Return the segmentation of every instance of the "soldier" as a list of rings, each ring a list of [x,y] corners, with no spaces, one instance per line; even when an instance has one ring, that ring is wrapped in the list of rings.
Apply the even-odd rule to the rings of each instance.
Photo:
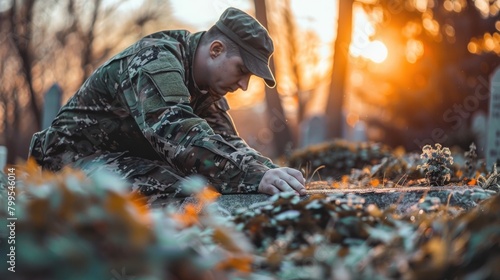
[[[269,59],[274,50],[273,43],[266,29],[251,16],[235,8],[228,8],[207,32],[191,33],[185,30],[163,31],[148,35],[107,61],[90,76],[72,98],[61,109],[49,128],[34,134],[30,147],[30,155],[45,169],[56,171],[67,165],[82,169],[89,173],[98,168],[104,168],[118,174],[132,184],[133,190],[150,197],[150,202],[160,197],[184,196],[181,187],[184,177],[196,174],[203,176],[222,193],[261,193],[272,194],[282,191],[295,191],[305,196],[304,179],[299,170],[277,166],[269,159],[250,147],[239,137],[232,121],[227,112],[229,108],[224,95],[240,88],[246,91],[251,74],[263,78],[268,86],[275,87],[275,79],[268,65]]]

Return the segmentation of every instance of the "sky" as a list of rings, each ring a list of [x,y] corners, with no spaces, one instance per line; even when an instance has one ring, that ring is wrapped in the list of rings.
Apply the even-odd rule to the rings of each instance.
[[[218,18],[223,11],[228,7],[232,6],[246,11],[253,10],[252,2],[247,0],[216,0],[212,1],[202,0],[169,0],[172,4],[174,15],[175,16],[188,24],[199,30],[204,30],[211,26]]]
[[[253,0],[217,0],[213,1],[201,0],[171,0],[174,16],[198,30],[205,30],[217,21],[220,14],[228,7],[235,7],[253,14],[254,12]],[[296,18],[297,23],[301,28],[315,31],[326,45],[331,43],[336,33],[337,1],[327,0],[290,0],[292,11]],[[353,38],[356,38],[351,45],[351,54],[354,56],[362,56],[371,59],[375,62],[382,62],[387,56],[387,50],[383,42],[377,41],[371,42],[368,37],[373,34],[374,30],[372,25],[368,21],[366,15],[360,10],[355,10],[354,17],[354,31]]]
[[[219,15],[228,7],[232,6],[241,9],[250,13],[254,12],[253,1],[249,0],[217,0],[213,1],[199,0],[171,0],[175,15],[196,28],[204,29],[212,24],[217,20]],[[291,0],[292,9],[297,17],[298,24],[306,28],[311,28],[317,31],[327,37],[333,37],[334,16],[337,12],[337,6],[336,1],[328,0],[311,0],[307,1],[301,0]],[[197,7],[194,11],[191,7]]]

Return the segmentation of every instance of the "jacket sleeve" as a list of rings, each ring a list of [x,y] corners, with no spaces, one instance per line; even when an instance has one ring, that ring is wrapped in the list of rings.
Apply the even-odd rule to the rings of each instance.
[[[269,168],[250,155],[230,144],[214,131],[205,120],[194,114],[189,102],[190,95],[183,79],[184,75],[183,69],[177,59],[168,54],[162,55],[161,51],[154,59],[137,56],[129,63],[127,76],[122,84],[126,101],[137,124],[145,137],[161,158],[185,175],[198,174],[205,176],[208,181],[222,193],[238,193],[257,192],[258,186],[264,174]],[[145,59],[151,61],[144,64]]]
[[[208,106],[199,115],[204,118],[214,131],[215,133],[220,135],[237,149],[253,157],[254,159],[270,168],[278,168],[279,166],[275,164],[268,158],[249,146],[238,134],[232,119],[228,113],[229,107],[227,101],[224,97]]]

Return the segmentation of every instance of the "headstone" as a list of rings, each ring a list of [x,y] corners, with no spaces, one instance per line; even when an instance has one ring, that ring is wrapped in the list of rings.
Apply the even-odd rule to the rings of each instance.
[[[491,80],[490,93],[490,104],[489,108],[488,129],[486,158],[487,166],[488,170],[492,170],[494,163],[500,162],[500,69],[497,69],[494,73]]]
[[[303,121],[300,127],[300,147],[302,148],[323,142],[326,136],[325,133],[326,121],[323,116],[314,116],[310,118]]]
[[[367,131],[365,123],[362,121],[358,121],[354,126],[352,129],[352,133],[351,135],[352,139],[351,140],[355,142],[367,142],[366,129]]]
[[[487,114],[483,111],[478,111],[473,114],[472,118],[471,129],[474,135],[474,142],[477,148],[477,155],[483,159],[485,155],[486,144],[487,140]]]
[[[4,146],[0,146],[0,171],[1,173],[4,169],[6,165],[7,161],[7,148]]]
[[[374,204],[383,209],[387,209],[391,206],[398,213],[409,213],[415,205],[421,203],[428,197],[438,198],[441,205],[457,206],[463,209],[470,209],[476,206],[480,199],[484,199],[493,195],[493,193],[487,192],[479,186],[461,186],[420,187],[376,188],[332,189],[328,187],[330,183],[324,182],[326,184],[325,189],[316,189],[308,190],[308,195],[300,198],[305,200],[312,195],[319,194],[331,195],[340,194],[353,194],[362,198],[365,200],[365,205]],[[230,215],[234,214],[242,208],[251,208],[257,205],[263,206],[267,202],[269,202],[270,196],[263,194],[224,194],[219,197],[217,201],[217,205],[221,214]],[[192,197],[186,198],[179,198],[159,199],[152,203],[151,208],[159,208],[169,205],[176,207],[182,212],[186,205],[197,202],[196,198]],[[320,185],[323,182],[316,182]]]
[[[58,113],[61,106],[62,91],[59,85],[56,82],[46,93],[44,103],[42,121],[42,129],[49,127],[54,119]]]

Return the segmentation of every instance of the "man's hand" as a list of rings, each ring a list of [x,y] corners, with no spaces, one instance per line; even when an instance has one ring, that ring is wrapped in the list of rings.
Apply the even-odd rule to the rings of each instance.
[[[280,192],[284,192],[293,191],[297,192],[301,195],[306,195],[306,190],[304,186],[305,180],[301,172],[295,169],[290,168],[286,167],[280,167],[282,168],[271,169],[266,172],[263,177],[260,183],[258,188],[258,192],[272,195]]]

